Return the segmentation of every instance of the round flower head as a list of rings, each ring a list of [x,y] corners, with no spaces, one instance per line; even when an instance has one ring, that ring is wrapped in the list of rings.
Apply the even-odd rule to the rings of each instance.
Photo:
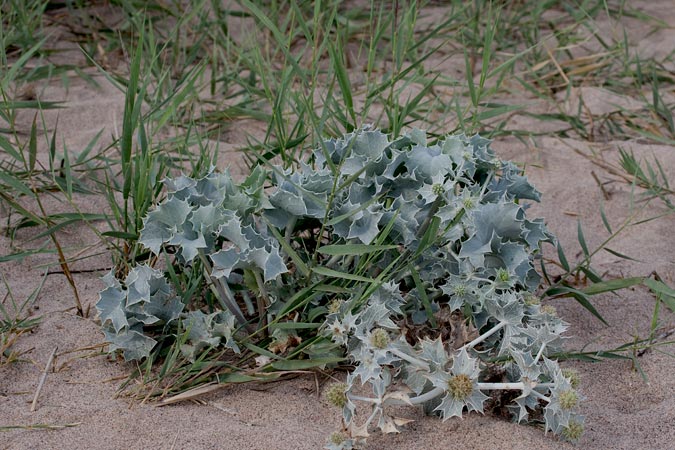
[[[456,400],[464,400],[469,397],[472,393],[474,388],[473,383],[469,376],[464,374],[460,374],[451,377],[447,382],[448,391],[451,396]]]
[[[467,288],[465,284],[458,284],[456,285],[455,285],[453,290],[454,290],[455,295],[459,296],[463,296],[466,295],[467,291]]]
[[[524,303],[529,306],[538,305],[542,302],[541,301],[539,297],[531,293],[526,293],[524,296]]]
[[[445,192],[443,185],[439,184],[433,184],[431,190],[432,188],[432,191],[435,195],[440,196],[444,194]]]
[[[325,392],[325,398],[330,404],[339,408],[343,408],[347,402],[346,390],[347,392],[348,387],[346,383],[333,383]]]
[[[555,307],[551,305],[545,305],[541,307],[541,312],[552,316],[557,316],[557,311]]]
[[[376,348],[381,350],[386,348],[389,345],[390,339],[387,331],[381,328],[376,328],[371,334],[370,339],[370,343]]]
[[[335,432],[330,435],[329,442],[336,445],[342,444],[345,440],[345,435],[339,432]]]
[[[478,366],[478,361],[470,357],[464,348],[453,359],[453,365],[450,373],[443,371],[439,371],[433,374],[429,379],[436,387],[441,387],[446,391],[446,395],[442,398],[441,402],[435,410],[440,412],[444,420],[454,416],[461,417],[465,406],[469,411],[473,410],[483,412],[483,403],[488,397],[483,394],[477,387],[475,382],[479,375],[480,370]]]
[[[343,300],[339,300],[338,299],[334,300],[329,304],[327,309],[328,309],[329,314],[333,314],[339,312],[340,308],[343,303]]]
[[[578,403],[579,398],[577,393],[573,390],[569,390],[559,393],[559,402],[562,409],[567,410],[574,408]]]
[[[584,430],[584,426],[582,422],[575,419],[569,420],[568,427],[563,428],[562,432],[562,436],[566,439],[570,441],[577,441],[582,435]]]
[[[468,210],[472,209],[475,205],[474,200],[470,197],[468,197],[463,200],[463,205],[466,210]]]
[[[504,268],[499,268],[497,271],[496,277],[498,281],[505,283],[509,282],[510,278],[510,276],[508,270]]]
[[[572,388],[576,389],[579,387],[580,383],[580,377],[578,371],[574,369],[568,368],[562,370],[562,373],[565,378],[569,379]]]

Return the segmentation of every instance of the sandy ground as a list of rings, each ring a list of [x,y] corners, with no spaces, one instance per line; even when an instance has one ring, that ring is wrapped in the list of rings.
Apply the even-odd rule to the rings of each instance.
[[[313,375],[267,385],[230,387],[203,397],[201,403],[183,403],[162,408],[113,397],[123,377],[131,368],[93,350],[81,350],[104,342],[97,323],[74,315],[72,293],[63,274],[49,274],[33,311],[43,319],[36,331],[21,338],[15,348],[26,351],[24,358],[30,360],[0,368],[0,426],[35,424],[74,425],[58,430],[16,430],[0,433],[0,448],[23,449],[108,449],[127,448],[150,449],[314,449],[322,447],[327,436],[339,426],[339,414],[321,399]],[[504,139],[492,144],[499,156],[528,164],[528,176],[543,193],[543,202],[529,210],[532,217],[543,217],[567,250],[569,259],[577,258],[576,220],[582,220],[589,247],[594,248],[607,237],[598,209],[602,201],[610,221],[616,227],[631,214],[631,187],[615,181],[605,185],[609,199],[605,199],[590,171],[603,182],[616,179],[577,154],[594,150],[609,162],[617,161],[619,147],[634,151],[637,155],[658,157],[671,178],[675,181],[675,153],[671,147],[630,142],[604,142],[591,148],[587,142],[546,137],[533,140],[528,148],[514,139]],[[650,351],[638,358],[648,382],[625,360],[608,360],[598,363],[564,362],[565,367],[575,367],[581,374],[587,429],[577,449],[675,449],[675,358],[659,351]],[[534,427],[519,426],[497,418],[472,414],[443,422],[411,408],[401,410],[401,415],[415,420],[401,435],[375,435],[368,441],[371,449],[555,449],[574,448]],[[595,305],[612,326],[606,327],[570,298],[553,301],[560,315],[571,324],[567,348],[593,350],[620,345],[639,336],[647,336],[655,301],[644,287],[595,297]],[[118,132],[123,106],[123,95],[92,71],[101,88],[96,89],[77,78],[66,92],[57,81],[44,88],[41,99],[66,101],[66,108],[59,111],[57,139],[76,154],[104,127],[103,137]],[[675,221],[672,216],[629,228],[609,246],[642,262],[623,260],[603,251],[594,259],[596,270],[610,278],[618,276],[643,276],[656,270],[668,285],[675,285]],[[0,264],[0,269],[17,299],[25,298],[38,283],[48,263],[50,272],[58,272],[52,257],[43,255],[12,263]],[[102,255],[74,264],[73,269],[102,268],[101,272],[79,274],[75,277],[85,306],[93,308],[101,285],[98,279],[110,265],[110,257]],[[42,368],[55,347],[59,347],[54,372],[49,374],[36,411],[30,413],[30,405]],[[91,231],[72,227],[59,233],[63,245],[76,247],[92,241]],[[603,108],[618,101],[604,92],[592,89],[579,91],[585,102]],[[87,212],[100,209],[100,200],[84,196],[77,201]],[[662,312],[660,327],[667,331],[675,326],[674,314]],[[27,241],[37,230],[19,232],[15,245],[31,245]],[[224,151],[220,163],[238,164],[238,155]],[[12,253],[9,239],[0,236],[0,255]],[[47,126],[54,127],[57,112],[46,111]],[[644,218],[665,212],[651,206]],[[28,126],[32,117],[19,117]],[[660,350],[674,353],[674,345]],[[675,43],[675,32],[666,36]],[[224,150],[239,143],[228,142]]]

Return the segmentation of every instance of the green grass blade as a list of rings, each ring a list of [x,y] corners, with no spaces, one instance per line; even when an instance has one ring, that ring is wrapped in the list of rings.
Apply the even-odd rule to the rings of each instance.
[[[28,168],[29,172],[33,172],[35,168],[37,153],[37,113],[33,119],[32,126],[31,124],[30,138],[28,147],[29,155],[29,163]]]
[[[283,249],[293,261],[297,268],[303,275],[305,277],[309,277],[310,271],[307,265],[303,260],[286,240],[277,229],[268,222],[267,221],[268,228],[279,242]]]
[[[347,131],[351,131],[357,126],[357,120],[354,108],[352,94],[352,89],[348,73],[342,56],[343,51],[337,52],[335,48],[331,43],[328,47],[331,59],[331,63],[335,72],[345,106],[349,114],[352,121],[352,129],[348,129]],[[341,47],[340,50],[344,50]]]
[[[633,277],[629,278],[625,278],[617,279],[595,283],[588,287],[580,291],[591,296],[606,292],[611,292],[637,285],[642,283],[645,279],[642,277]]]
[[[579,219],[577,222],[577,234],[579,243],[586,258],[590,258],[590,253],[587,246],[583,232],[581,222]]]
[[[600,203],[600,213],[602,221],[605,227],[610,234],[613,234],[612,229],[610,225],[606,216],[603,203]]]
[[[639,262],[643,262],[619,252],[611,249],[607,247],[604,247],[603,250],[607,251],[607,252],[620,258],[634,261]]]
[[[551,297],[572,297],[576,300],[586,309],[590,312],[606,325],[610,325],[602,316],[592,304],[590,300],[586,294],[578,290],[568,286],[558,286],[556,287],[551,287],[545,291],[545,295]]]
[[[345,256],[352,255],[357,256],[380,251],[393,250],[399,247],[395,245],[378,245],[356,244],[334,244],[320,247],[316,250],[320,253],[331,256]]]
[[[342,272],[324,267],[313,267],[311,272],[327,277],[342,279],[359,282],[372,283],[377,282],[374,279],[348,273]]]
[[[671,288],[663,282],[655,280],[651,278],[644,279],[645,286],[647,287],[658,296],[660,299],[671,311],[675,312],[675,289]]]
[[[412,276],[414,282],[418,292],[428,320],[431,324],[433,328],[437,328],[437,325],[429,299],[426,292],[426,289],[413,265],[409,263],[408,267]]]

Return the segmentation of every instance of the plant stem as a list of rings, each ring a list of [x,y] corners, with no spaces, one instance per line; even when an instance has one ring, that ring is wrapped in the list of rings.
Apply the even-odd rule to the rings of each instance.
[[[293,216],[288,221],[285,228],[285,236],[284,236],[286,243],[290,245],[290,243],[297,219],[297,217]]]
[[[409,400],[413,405],[420,404],[424,403],[433,399],[437,397],[446,392],[442,387],[437,387],[424,394],[414,397],[410,398]],[[405,404],[402,401],[401,404]]]
[[[360,396],[355,395],[347,394],[349,400],[353,400],[360,401],[368,403],[379,404],[381,403],[380,399]]]
[[[414,397],[410,397],[408,403],[399,399],[387,399],[386,403],[390,405],[410,405],[408,404],[418,405],[426,402],[438,397],[447,391],[441,387],[436,387],[428,392]],[[480,390],[522,390],[526,389],[525,383],[521,382],[513,382],[509,383],[476,383],[476,388]],[[550,402],[549,398],[534,389],[539,388],[550,388],[554,386],[553,382],[537,384],[529,391],[538,398]],[[373,398],[368,398],[353,396],[349,398],[353,400],[358,400],[371,403],[378,403],[380,400]]]
[[[257,300],[259,319],[259,328],[265,328],[264,335],[267,336],[268,332],[266,327],[267,309],[269,308],[271,301],[270,303],[269,297],[264,285],[264,282],[258,269],[254,269],[253,272],[258,289],[259,293]]]
[[[78,290],[63,250],[56,236],[55,232],[50,232],[49,236],[53,243],[57,252],[60,266],[70,286],[74,296],[77,313],[80,317],[87,317],[89,310],[85,313],[80,298]],[[32,172],[29,180],[31,184],[31,189],[34,194],[34,198],[42,214],[42,220],[46,226],[51,227],[52,223],[48,216],[40,198],[39,193],[32,177]]]
[[[408,362],[413,365],[422,369],[428,372],[430,371],[429,365],[424,362],[405,353],[399,350],[394,348],[395,349],[388,349],[391,353]]]
[[[537,364],[537,363],[543,354],[544,351],[546,347],[546,343],[542,343],[542,344],[532,364]]]
[[[205,255],[202,249],[198,249],[198,254],[204,268],[207,278],[210,282],[211,290],[215,289],[214,294],[221,304],[222,307],[230,311],[235,317],[241,326],[245,326],[250,332],[250,328],[242,312],[235,301],[227,283],[223,283],[221,279],[216,278],[211,275],[212,271],[212,268]]]
[[[480,390],[524,390],[526,387],[524,382],[493,383],[482,383],[478,382],[480,383],[476,383],[476,387]],[[549,388],[555,385],[552,383],[535,383],[532,389],[539,388]]]
[[[470,342],[464,345],[461,349],[465,349],[472,348],[479,344],[492,335],[503,328],[506,324],[506,322],[501,322],[487,332]]]

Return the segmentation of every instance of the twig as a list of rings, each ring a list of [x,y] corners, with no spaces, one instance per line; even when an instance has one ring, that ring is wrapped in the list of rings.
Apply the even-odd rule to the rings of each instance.
[[[675,328],[671,328],[663,331],[656,335],[651,338],[649,343],[646,347],[642,349],[637,352],[637,356],[640,357],[647,353],[648,351],[652,349],[654,343],[660,341],[665,341],[669,337],[675,333]]]
[[[569,85],[570,83],[569,79],[560,65],[549,48],[545,45],[544,44],[544,48],[553,64],[554,64],[558,72],[561,76],[565,82],[565,86]]]
[[[254,268],[253,272],[258,289],[259,293],[257,300],[258,305],[259,323],[259,328],[264,328],[263,334],[266,339],[269,333],[267,327],[267,309],[271,303],[268,295],[266,291],[262,277],[259,270],[255,269]]]
[[[18,429],[25,430],[57,430],[71,427],[75,427],[81,424],[81,422],[75,422],[77,423],[57,424],[42,424],[22,425],[18,425],[0,426],[0,432],[5,432]]]
[[[105,268],[101,268],[85,269],[69,270],[70,274],[75,274],[92,273],[105,271],[109,271],[113,268],[112,267],[109,267]],[[52,270],[48,271],[47,275],[64,274],[65,274],[65,270]]]
[[[178,430],[175,435],[171,446],[171,450],[173,450],[174,449],[178,438],[181,432],[182,431]]]
[[[601,190],[606,201],[610,201],[610,196],[609,194],[604,187],[604,186],[596,174],[593,170],[591,170],[591,174],[594,179]]]
[[[37,402],[42,389],[46,380],[47,375],[55,357],[58,347],[55,347],[52,352],[43,371],[31,405],[30,411],[33,412],[36,410]]]
[[[634,183],[643,188],[648,189],[650,185],[640,178],[632,174],[627,173],[622,169],[602,160],[596,156],[590,155],[576,148],[572,147],[573,151],[589,160],[593,164],[622,179],[629,184],[633,184]],[[659,186],[660,192],[674,195],[675,191],[674,191],[666,187]]]
[[[78,314],[81,317],[87,317],[89,312],[88,308],[86,314],[82,306],[79,293],[63,250],[56,236],[55,232],[50,232],[49,236],[53,243],[58,255],[59,264],[73,292],[73,293]],[[51,227],[52,223],[47,214],[39,195],[33,179],[31,177],[30,181],[35,200],[43,216],[42,220],[46,226]]]
[[[62,356],[68,354],[82,351],[91,350],[101,349],[110,345],[108,342],[103,342],[101,343],[87,346],[79,348],[68,350],[61,352],[59,352],[58,356]]]
[[[172,397],[166,398],[157,403],[156,406],[160,407],[179,402],[193,399],[202,395],[216,391],[222,389],[228,385],[222,384],[208,384],[195,388],[191,389],[176,395]]]

